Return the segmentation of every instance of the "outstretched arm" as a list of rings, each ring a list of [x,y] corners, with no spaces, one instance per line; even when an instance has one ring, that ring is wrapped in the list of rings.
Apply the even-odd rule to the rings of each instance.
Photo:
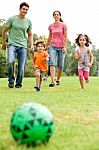
[[[2,49],[6,50],[6,34],[9,29],[8,28],[4,26],[2,30]]]
[[[33,44],[33,35],[32,31],[29,31],[28,34],[28,38],[30,46],[31,51],[35,50],[34,49]]]
[[[92,67],[92,66],[94,59],[93,54],[90,50],[89,52],[90,58],[90,66],[88,67]]]
[[[48,49],[48,47],[51,41],[52,35],[50,30],[49,33],[49,34],[46,46],[45,50],[46,49]]]

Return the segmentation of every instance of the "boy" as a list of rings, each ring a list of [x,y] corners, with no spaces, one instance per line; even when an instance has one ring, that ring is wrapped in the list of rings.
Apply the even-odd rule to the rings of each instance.
[[[34,54],[33,59],[34,64],[34,68],[36,75],[36,86],[34,88],[37,90],[35,91],[40,91],[40,87],[42,80],[43,75],[48,69],[48,65],[47,60],[48,62],[49,57],[46,51],[43,50],[45,50],[45,46],[43,41],[38,41],[36,44],[37,52]]]

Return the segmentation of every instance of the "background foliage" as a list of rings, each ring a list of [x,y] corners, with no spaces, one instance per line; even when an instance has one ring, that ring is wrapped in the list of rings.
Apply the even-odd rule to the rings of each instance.
[[[71,43],[71,42],[68,38],[67,47],[67,52],[65,57],[64,70],[63,70],[65,74],[65,75],[70,76],[77,75],[77,63],[74,58],[74,54],[76,46],[75,43]],[[5,51],[4,53],[1,49],[1,43],[2,39],[1,38],[3,25],[5,24],[5,20],[4,19],[0,19],[0,77],[7,77],[7,56],[6,58],[7,52]],[[94,63],[92,69],[91,67],[90,75],[93,76],[99,76],[99,49],[96,49],[94,45],[92,45],[92,51],[94,55]],[[30,77],[35,76],[33,69],[33,63],[32,58],[33,56],[33,52],[31,53],[28,48],[27,63],[26,61],[25,72],[25,77]],[[42,35],[38,37],[38,35],[36,34],[34,34],[33,37],[35,52],[36,50],[36,49],[35,45],[37,41],[41,39],[42,40],[46,43],[47,41],[47,37],[46,39],[45,35]],[[15,61],[15,66],[17,66],[17,61]],[[15,72],[16,74],[16,71]]]

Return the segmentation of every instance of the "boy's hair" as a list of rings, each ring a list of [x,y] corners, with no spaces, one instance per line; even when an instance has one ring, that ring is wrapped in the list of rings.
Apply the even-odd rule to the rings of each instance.
[[[37,44],[42,44],[44,47],[45,49],[45,46],[44,41],[39,41],[36,43],[36,47],[39,45]]]
[[[85,36],[86,40],[85,46],[88,47],[90,42],[91,45],[92,43],[89,37],[85,34],[84,35],[82,34],[78,34],[78,36],[75,40],[75,43],[79,46],[80,46],[79,41],[79,40],[81,36]]]
[[[19,8],[21,9],[24,5],[25,6],[29,8],[29,6],[26,2],[22,2],[24,3],[21,3]]]

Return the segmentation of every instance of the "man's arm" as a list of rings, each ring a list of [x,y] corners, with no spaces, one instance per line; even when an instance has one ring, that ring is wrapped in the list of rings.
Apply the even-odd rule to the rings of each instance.
[[[4,49],[5,51],[6,47],[6,34],[9,29],[8,28],[4,26],[2,30],[2,49]]]
[[[30,45],[30,49],[33,50],[34,50],[33,41],[33,35],[32,31],[29,31],[28,34],[28,40]]]

